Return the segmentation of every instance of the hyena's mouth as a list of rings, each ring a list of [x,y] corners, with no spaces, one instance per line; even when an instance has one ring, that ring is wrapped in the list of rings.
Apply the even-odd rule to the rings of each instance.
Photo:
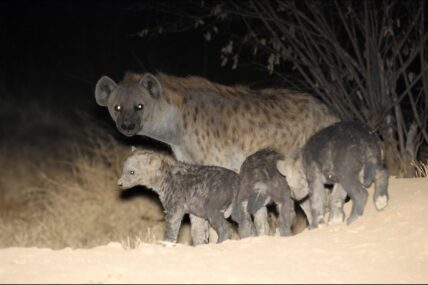
[[[120,132],[126,136],[130,137],[135,135],[138,133],[139,129],[137,125],[138,124],[130,124],[132,125],[125,124],[121,123],[123,124],[117,124],[117,127]]]
[[[124,129],[120,128],[120,130],[119,128],[120,132],[126,136],[131,137],[137,134],[139,130],[137,129],[139,128],[131,129],[133,130]]]

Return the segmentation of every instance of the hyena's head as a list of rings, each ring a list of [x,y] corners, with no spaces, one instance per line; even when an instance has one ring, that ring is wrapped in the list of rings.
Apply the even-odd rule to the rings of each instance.
[[[106,76],[101,77],[96,84],[95,93],[96,102],[101,106],[107,107],[112,118],[116,123],[117,129],[123,134],[127,136],[134,136],[142,129],[144,124],[152,115],[155,102],[161,95],[162,91],[161,85],[157,78],[151,74],[148,73],[133,80],[126,80],[118,84],[110,78]]]
[[[307,181],[306,176],[303,169],[302,160],[300,156],[292,158],[287,158],[283,160],[277,160],[277,168],[280,173],[285,176],[290,187],[292,193],[292,197],[297,200],[300,200],[304,198],[309,194],[309,190]]]
[[[134,151],[133,155],[127,158],[124,164],[121,176],[118,181],[118,186],[124,189],[135,187],[133,186],[141,185],[156,189],[160,181],[161,173],[162,160],[160,156],[153,152],[147,151]]]

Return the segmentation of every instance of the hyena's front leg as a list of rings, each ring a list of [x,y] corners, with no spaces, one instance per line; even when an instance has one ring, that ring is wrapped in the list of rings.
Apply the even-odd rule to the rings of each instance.
[[[164,239],[166,241],[175,243],[177,240],[179,230],[181,225],[182,219],[184,214],[180,212],[173,212],[171,213],[167,213],[166,218],[166,227]]]
[[[193,243],[193,245],[205,244],[208,243],[209,237],[209,222],[205,219],[196,216],[191,214],[189,214],[191,225],[191,235]]]

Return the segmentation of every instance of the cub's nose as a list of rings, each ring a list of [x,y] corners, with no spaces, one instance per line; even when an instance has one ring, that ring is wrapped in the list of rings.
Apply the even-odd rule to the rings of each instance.
[[[120,180],[118,180],[117,185],[120,187],[124,186],[123,185],[122,181]]]

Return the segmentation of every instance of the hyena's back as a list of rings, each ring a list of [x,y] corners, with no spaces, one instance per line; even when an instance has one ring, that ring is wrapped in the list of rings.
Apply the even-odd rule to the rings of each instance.
[[[180,84],[186,85],[186,90],[170,87],[173,91],[170,96],[178,96],[182,99],[180,104],[183,115],[183,129],[186,148],[192,152],[192,158],[196,163],[218,165],[238,171],[245,158],[259,150],[265,148],[275,149],[286,155],[290,150],[303,146],[307,139],[317,131],[339,120],[331,113],[325,105],[315,98],[306,94],[292,92],[285,89],[272,89],[252,90],[242,86],[230,87],[212,83],[202,79],[190,78]]]

